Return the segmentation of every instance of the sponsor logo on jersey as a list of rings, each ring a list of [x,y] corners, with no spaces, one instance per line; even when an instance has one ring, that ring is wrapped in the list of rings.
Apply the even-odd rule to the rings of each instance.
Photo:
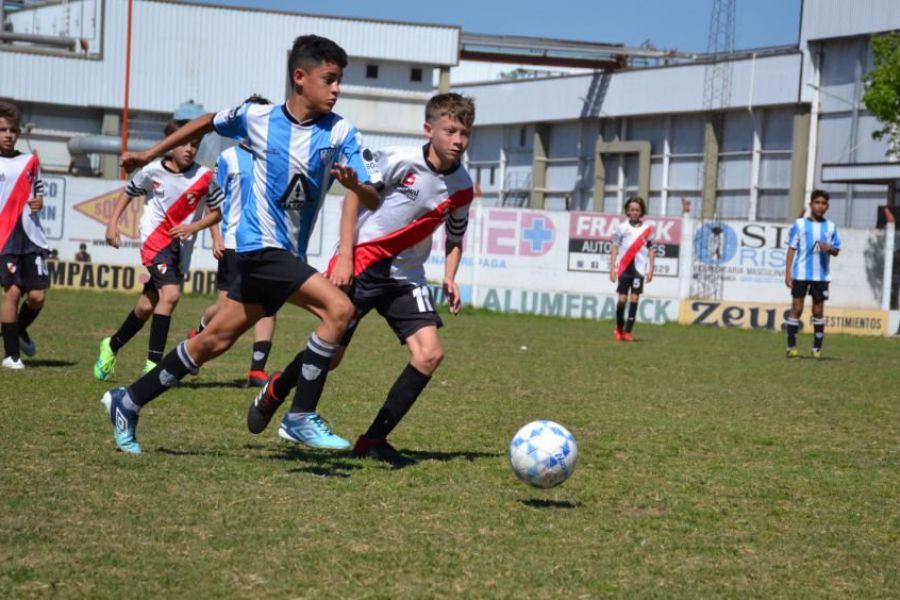
[[[416,181],[415,173],[411,171],[406,174],[406,175],[397,189],[397,191],[406,196],[412,200],[416,200],[420,190],[414,189],[411,187]]]
[[[326,148],[322,148],[318,150],[320,160],[324,163],[328,163],[332,162],[337,151],[336,147],[328,147]]]
[[[152,182],[152,187],[154,191],[161,189],[164,186],[161,182],[154,180]]]
[[[196,194],[192,193],[188,193],[187,198],[188,204],[193,205],[197,203],[199,198]]]
[[[0,182],[4,182],[6,179],[5,173],[0,172]]]

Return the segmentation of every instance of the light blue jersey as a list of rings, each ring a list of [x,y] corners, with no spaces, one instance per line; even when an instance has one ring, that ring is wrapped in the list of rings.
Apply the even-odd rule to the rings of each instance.
[[[236,250],[235,224],[239,223],[242,207],[252,203],[253,155],[247,150],[241,146],[234,146],[223,151],[217,159],[216,178],[218,185],[224,193],[224,200],[222,206],[221,230],[225,249]]]
[[[309,240],[317,219],[322,202],[332,182],[331,170],[336,163],[344,164],[356,171],[360,183],[379,184],[380,177],[374,167],[363,163],[360,134],[351,124],[335,113],[324,114],[312,121],[301,123],[290,115],[285,105],[266,105],[246,103],[236,108],[215,114],[213,123],[215,130],[221,135],[245,141],[253,156],[252,201],[245,204],[235,228],[236,252],[248,252],[265,248],[285,249],[305,260]]]
[[[829,263],[831,257],[829,253],[820,250],[820,243],[828,243],[835,249],[841,249],[841,241],[835,224],[827,220],[819,221],[808,217],[797,219],[790,228],[788,236],[788,247],[795,249],[796,253],[791,272],[793,280],[812,281],[830,281]]]

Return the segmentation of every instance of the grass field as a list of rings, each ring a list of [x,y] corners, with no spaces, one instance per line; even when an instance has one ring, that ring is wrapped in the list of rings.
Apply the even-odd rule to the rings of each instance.
[[[138,432],[145,453],[137,458],[117,453],[99,398],[108,386],[90,377],[98,341],[116,328],[135,299],[129,295],[55,291],[32,332],[40,348],[27,371],[0,373],[0,597],[279,597],[712,597],[900,597],[900,345],[894,340],[829,336],[823,360],[785,360],[781,335],[750,331],[638,325],[636,344],[614,344],[610,324],[467,312],[444,321],[445,363],[392,440],[421,462],[398,471],[342,454],[306,450],[277,441],[274,426],[258,437],[246,432],[244,419],[253,392],[233,385],[248,368],[248,340],[145,409]],[[385,324],[374,315],[365,321],[341,369],[331,375],[320,409],[338,433],[353,438],[365,429],[407,357]],[[574,476],[559,489],[536,491],[515,480],[506,463],[505,448],[519,426],[538,417],[564,423],[578,437],[580,457]],[[289,306],[280,317],[270,368],[283,367],[313,328],[312,318]],[[129,383],[144,363],[147,329],[122,351],[117,383]],[[210,298],[185,297],[173,322],[170,344],[190,327]]]

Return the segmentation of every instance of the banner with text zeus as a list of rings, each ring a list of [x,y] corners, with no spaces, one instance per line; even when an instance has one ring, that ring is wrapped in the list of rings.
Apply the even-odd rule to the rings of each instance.
[[[693,236],[694,276],[709,276],[712,272],[722,280],[722,299],[730,301],[779,302],[789,301],[790,293],[784,282],[789,223],[767,223],[732,221],[698,223]],[[832,282],[829,305],[859,308],[880,309],[883,271],[883,231],[838,229],[843,244],[840,255],[831,259],[830,264]]]

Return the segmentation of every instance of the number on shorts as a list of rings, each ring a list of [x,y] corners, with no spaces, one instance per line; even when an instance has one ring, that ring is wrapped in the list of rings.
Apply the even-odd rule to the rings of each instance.
[[[37,272],[39,276],[48,276],[49,274],[46,264],[42,256],[38,255],[35,259],[35,264]]]
[[[434,310],[430,294],[430,289],[424,286],[422,287],[417,287],[412,290],[412,294],[415,299],[416,300],[419,312],[433,312]]]

